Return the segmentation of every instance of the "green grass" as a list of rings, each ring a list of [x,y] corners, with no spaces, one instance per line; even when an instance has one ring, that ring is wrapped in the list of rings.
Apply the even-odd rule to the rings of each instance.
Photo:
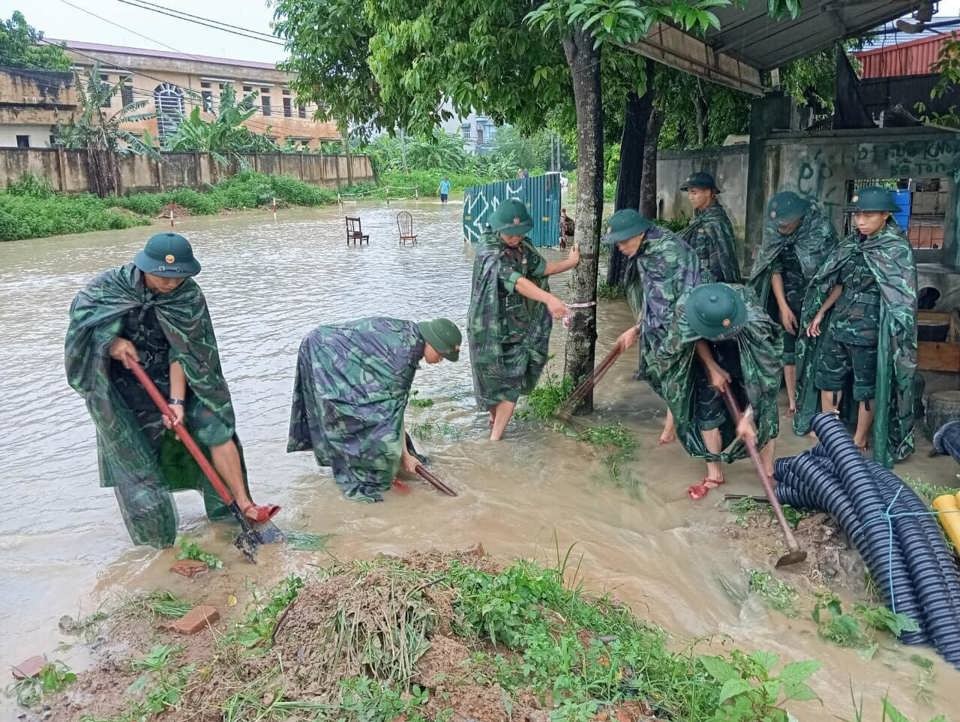
[[[152,612],[158,616],[169,618],[179,618],[186,614],[192,608],[192,604],[175,596],[174,594],[168,591],[159,590],[150,593],[143,599],[144,603]]]
[[[769,571],[755,570],[748,570],[749,584],[749,590],[759,596],[770,607],[788,616],[797,616],[796,604],[799,595],[794,588],[773,576]]]
[[[223,564],[221,559],[215,555],[204,550],[195,542],[187,538],[181,538],[177,558],[181,560],[196,560],[204,562],[210,569],[218,569],[222,568]]]
[[[598,299],[611,300],[625,298],[625,291],[623,287],[617,284],[610,285],[604,280],[600,280],[598,284],[597,293]]]
[[[37,675],[16,681],[7,691],[7,695],[16,697],[17,704],[23,707],[30,708],[37,707],[47,697],[63,690],[77,679],[77,675],[73,672],[63,662],[56,661],[45,664]]]
[[[572,378],[564,376],[560,378],[550,372],[543,376],[540,382],[525,399],[522,408],[518,410],[517,417],[522,419],[531,417],[542,422],[550,422],[574,389]]]
[[[637,442],[632,432],[620,423],[587,427],[578,434],[579,440],[606,451],[601,458],[601,462],[608,472],[609,480],[618,487],[627,489],[633,493],[639,493],[641,489],[640,483],[626,468],[628,464],[634,460],[636,454]]]

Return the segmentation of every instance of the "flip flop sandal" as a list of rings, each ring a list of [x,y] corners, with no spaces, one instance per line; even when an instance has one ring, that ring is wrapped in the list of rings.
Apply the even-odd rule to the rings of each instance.
[[[281,507],[277,505],[262,505],[250,504],[241,511],[249,521],[256,523],[263,523],[270,520],[280,511]]]
[[[725,483],[724,479],[717,480],[704,477],[700,483],[690,486],[687,491],[690,498],[695,501],[700,500],[706,496],[710,490],[716,488]]]

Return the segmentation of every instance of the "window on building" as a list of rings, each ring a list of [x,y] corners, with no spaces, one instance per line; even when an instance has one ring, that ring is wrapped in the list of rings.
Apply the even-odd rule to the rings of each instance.
[[[271,100],[269,95],[261,95],[261,102],[262,112],[264,116],[271,116]]]
[[[121,93],[121,101],[123,106],[127,106],[134,102],[134,93],[132,76],[126,75],[121,78],[122,82],[120,87]]]
[[[298,117],[301,118],[306,118],[307,116],[306,111],[306,107],[303,105],[298,105]]]
[[[17,148],[24,149],[30,148],[29,135],[16,135],[16,140]]]
[[[282,94],[285,95],[290,95],[290,89],[288,88],[283,88],[282,90]]]
[[[184,95],[182,89],[174,84],[162,83],[154,89],[154,95],[159,135],[161,140],[176,131],[184,117]]]
[[[210,113],[214,113],[214,107],[212,91],[210,90],[201,90],[202,108],[204,112]]]
[[[482,145],[484,142],[484,128],[478,125],[477,129],[476,138],[477,145]]]
[[[109,78],[108,74],[100,74],[101,87],[102,87],[105,94],[101,107],[108,108],[111,106],[112,100],[112,95],[106,94],[110,86]]]
[[[283,113],[284,117],[292,117],[292,101],[290,97],[282,97],[283,109]]]
[[[248,97],[253,91],[252,87],[244,84],[243,89],[243,94],[240,99],[238,99],[239,104],[243,107],[249,109],[254,107],[251,99],[248,99]]]

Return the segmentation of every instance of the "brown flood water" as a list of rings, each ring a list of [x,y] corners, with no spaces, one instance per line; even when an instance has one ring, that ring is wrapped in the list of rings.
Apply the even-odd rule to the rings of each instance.
[[[687,499],[685,488],[703,473],[678,445],[656,446],[664,408],[645,384],[634,381],[635,353],[622,357],[597,391],[598,420],[625,422],[636,434],[640,448],[628,471],[643,484],[641,494],[629,494],[604,482],[606,474],[594,450],[553,431],[515,424],[502,444],[486,442],[486,418],[474,406],[468,361],[421,368],[413,386],[435,406],[408,411],[408,425],[431,424],[435,433],[417,442],[441,476],[461,492],[457,499],[442,497],[418,486],[410,496],[389,495],[385,503],[370,505],[343,500],[327,470],[318,470],[310,453],[286,454],[285,446],[296,353],[301,337],[316,325],[374,314],[416,319],[448,316],[462,326],[468,304],[472,257],[462,244],[458,205],[410,204],[420,241],[418,247],[397,248],[396,205],[347,206],[361,214],[371,247],[345,248],[342,212],[337,209],[283,211],[275,224],[267,213],[185,221],[177,227],[191,239],[205,269],[198,279],[208,299],[234,401],[255,497],[285,506],[278,520],[283,527],[333,534],[327,552],[340,560],[428,548],[457,549],[481,542],[488,552],[503,557],[531,557],[550,564],[572,544],[588,590],[610,593],[631,604],[637,614],[669,629],[680,647],[697,638],[702,649],[768,649],[788,660],[818,658],[824,665],[812,681],[824,704],[807,704],[794,711],[800,721],[852,719],[851,687],[865,701],[865,720],[880,719],[879,700],[886,691],[904,712],[923,720],[960,705],[960,675],[931,652],[890,645],[870,661],[820,640],[811,621],[787,618],[746,597],[746,569],[772,561],[715,532],[730,518],[717,491],[698,504]],[[188,582],[167,572],[174,552],[131,547],[111,491],[98,486],[94,431],[81,400],[65,383],[61,353],[69,303],[78,289],[99,270],[126,262],[141,246],[150,228],[0,244],[0,459],[0,495],[9,505],[0,518],[0,621],[3,669],[39,651],[82,668],[85,659],[77,648],[59,650],[58,617],[88,613],[123,592],[163,587],[196,599],[198,589],[223,606],[228,592],[242,595],[248,582],[268,583],[289,570],[328,560],[329,556],[267,549],[256,567],[243,563],[230,545],[230,529],[206,523],[197,494],[178,495],[182,529],[224,558],[226,568],[206,581]],[[927,459],[925,446],[897,472],[939,483],[956,481],[953,460]],[[612,302],[600,305],[600,352],[631,322],[625,302]],[[932,703],[915,701],[919,668],[908,659],[915,652],[937,660]],[[726,493],[762,493],[750,466],[743,462],[729,469]],[[792,436],[783,420],[782,454],[800,452],[808,443]],[[558,324],[553,334],[554,371],[560,371],[565,330]],[[4,718],[15,716],[9,700],[1,700]],[[564,297],[564,278],[553,285]]]

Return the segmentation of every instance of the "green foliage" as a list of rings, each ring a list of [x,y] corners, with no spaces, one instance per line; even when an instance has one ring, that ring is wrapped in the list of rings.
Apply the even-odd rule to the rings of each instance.
[[[777,656],[766,652],[757,652],[748,655],[738,650],[734,650],[729,661],[717,656],[702,656],[699,660],[710,676],[722,685],[719,697],[719,707],[711,718],[711,722],[787,722],[789,718],[782,706],[789,701],[806,701],[819,699],[806,682],[820,667],[820,663],[816,661],[793,662],[785,665],[777,676],[772,673],[778,661]]]
[[[915,620],[904,614],[896,613],[884,606],[859,603],[854,606],[855,615],[872,629],[889,632],[898,638],[903,632],[914,632],[919,631],[919,625]]]
[[[332,535],[333,534],[318,534],[307,532],[285,530],[284,534],[286,538],[286,544],[288,548],[297,551],[320,551],[325,550]]]
[[[21,175],[19,180],[9,184],[6,188],[6,193],[16,196],[24,196],[34,198],[48,198],[53,196],[54,192],[49,182],[45,179],[32,173],[25,173]]]
[[[0,241],[9,241],[90,231],[121,229],[148,224],[148,220],[141,217],[127,215],[109,207],[100,199],[90,195],[39,197],[35,195],[18,195],[0,191]]]
[[[444,421],[427,421],[413,424],[408,429],[411,434],[422,440],[439,439],[444,439],[457,440],[463,438],[463,431],[451,423]]]
[[[548,372],[526,398],[524,408],[517,414],[521,418],[526,418],[530,416],[540,421],[551,421],[573,390],[573,380],[569,377],[559,378],[555,375]]]
[[[903,477],[906,484],[911,488],[929,505],[937,497],[943,495],[955,495],[958,491],[957,487],[936,484],[908,476]]]
[[[908,718],[895,707],[886,695],[882,701],[882,710],[883,716],[881,722],[911,722]],[[947,716],[942,715],[937,715],[928,722],[948,722]]]
[[[252,602],[246,615],[227,635],[227,640],[247,648],[253,648],[270,642],[279,616],[297,597],[304,583],[303,578],[295,575],[290,575],[265,596],[254,588]]]
[[[411,686],[409,691],[399,690],[367,677],[355,677],[342,680],[340,684],[340,697],[339,712],[348,713],[351,719],[374,722],[402,719],[408,722],[425,722],[425,718],[416,711],[429,700],[428,692],[416,685]]]
[[[662,219],[657,221],[658,225],[660,225],[675,233],[681,232],[686,229],[690,222],[690,218],[682,212],[673,219]]]
[[[222,568],[223,564],[221,560],[213,554],[205,551],[195,542],[187,538],[181,538],[177,558],[181,560],[196,560],[204,562],[209,568],[216,569]]]
[[[227,82],[221,92],[215,117],[211,120],[203,119],[199,105],[193,108],[190,115],[180,121],[175,132],[164,140],[167,150],[179,152],[208,152],[220,166],[225,166],[233,163],[244,169],[248,166],[243,154],[279,151],[277,144],[265,135],[255,133],[242,124],[256,113],[256,99],[259,93],[254,90],[238,100],[233,85]]]
[[[755,570],[748,570],[749,582],[749,590],[759,596],[772,608],[783,613],[788,616],[796,616],[797,612],[796,605],[798,595],[795,589],[788,584],[775,577],[768,571]]]
[[[186,614],[192,608],[192,604],[176,596],[171,592],[164,590],[159,590],[150,593],[143,600],[145,605],[155,614],[162,617],[173,618],[179,618]]]
[[[625,299],[625,289],[621,286],[617,284],[610,284],[601,278],[598,285],[597,294],[598,299],[608,300]]]
[[[625,487],[634,492],[639,492],[639,482],[624,467],[634,459],[637,445],[636,439],[630,431],[620,423],[587,427],[577,436],[580,440],[603,449],[607,452],[601,457],[601,462],[607,470],[610,481],[619,487]]]
[[[954,90],[960,83],[960,40],[955,35],[946,39],[941,47],[938,58],[933,70],[940,75],[939,81],[932,92],[932,98],[940,98],[949,91]],[[940,124],[955,128],[960,127],[960,109],[953,105],[947,113],[939,114],[934,118],[930,118]]]
[[[409,400],[409,405],[415,408],[428,408],[434,406],[434,400],[429,398],[419,398],[419,391],[414,389],[411,393],[411,397]]]
[[[45,697],[58,693],[77,679],[77,675],[68,668],[63,662],[56,661],[45,664],[36,676],[19,680],[12,685],[12,689],[8,688],[7,694],[15,696],[18,704],[23,707],[31,708],[39,705]]]
[[[143,657],[133,660],[131,664],[132,668],[139,671],[161,671],[167,667],[172,660],[182,652],[182,646],[176,645],[155,644]]]
[[[0,22],[0,65],[5,67],[61,71],[69,71],[71,62],[61,46],[57,45],[42,43],[43,35],[27,23],[23,14],[15,9],[10,20]]]
[[[812,612],[812,618],[817,624],[820,636],[840,646],[858,648],[872,654],[877,647],[874,631],[885,631],[897,636],[904,632],[915,631],[919,629],[917,622],[906,615],[895,613],[883,606],[860,603],[855,605],[852,613],[844,612],[839,598],[829,592],[819,596]]]
[[[749,517],[760,510],[760,505],[753,499],[749,497],[745,497],[732,501],[729,505],[729,511],[735,515],[735,523],[739,526],[746,528],[749,524]]]

